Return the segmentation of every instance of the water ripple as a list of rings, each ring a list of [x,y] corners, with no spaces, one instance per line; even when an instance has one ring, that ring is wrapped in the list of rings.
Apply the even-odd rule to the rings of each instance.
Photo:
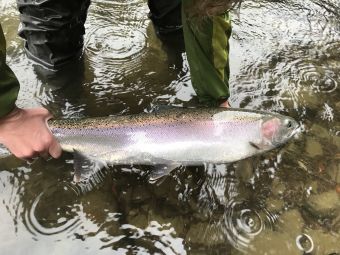
[[[28,231],[34,236],[38,239],[38,236],[48,236],[53,235],[57,240],[59,235],[74,230],[81,225],[80,218],[78,217],[78,213],[81,209],[75,204],[66,205],[64,206],[60,205],[55,209],[51,207],[51,199],[46,193],[42,192],[35,198],[31,206],[25,210],[24,223]]]
[[[302,234],[296,237],[296,244],[299,250],[303,251],[304,253],[309,254],[314,250],[314,244],[312,239],[309,235],[305,234]]]
[[[107,65],[120,65],[138,56],[146,46],[146,37],[147,13],[140,10],[141,1],[129,1],[129,3],[121,3],[116,1],[109,4],[101,2],[95,2],[92,7],[92,11],[89,15],[89,19],[88,24],[85,44],[86,52],[92,65],[100,67]]]
[[[266,209],[258,206],[254,207],[249,201],[237,201],[231,200],[226,207],[226,211],[224,215],[224,220],[226,235],[231,244],[236,248],[242,251],[244,251],[251,248],[251,241],[265,229],[273,229],[274,225],[278,219],[278,215],[273,213]]]

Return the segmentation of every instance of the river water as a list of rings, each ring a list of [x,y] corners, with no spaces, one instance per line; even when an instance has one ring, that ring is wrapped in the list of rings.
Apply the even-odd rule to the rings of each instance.
[[[72,155],[65,154],[60,160],[38,160],[30,165],[11,157],[0,160],[0,250],[2,254],[220,254],[340,254],[340,92],[340,0],[308,0],[264,1],[244,1],[239,10],[232,13],[233,27],[230,51],[231,76],[230,81],[232,107],[274,111],[294,117],[303,127],[303,133],[283,148],[230,165],[207,165],[200,167],[182,167],[176,170],[159,185],[150,184],[145,177],[146,167],[115,167],[107,171],[105,180],[93,190],[84,194],[72,184]],[[116,1],[96,0],[91,4],[87,20],[83,64],[69,70],[69,74],[44,79],[24,53],[22,40],[17,37],[18,14],[14,0],[0,0],[0,20],[7,40],[8,62],[22,84],[18,104],[25,107],[43,105],[51,110],[56,117],[71,118],[128,114],[148,111],[156,105],[194,106],[197,101],[191,85],[186,57],[177,38],[170,38],[163,42],[158,39],[147,16],[148,10],[146,3],[141,0]]]

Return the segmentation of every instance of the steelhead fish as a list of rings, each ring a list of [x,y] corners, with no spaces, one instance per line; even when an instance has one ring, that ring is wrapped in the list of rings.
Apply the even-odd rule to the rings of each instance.
[[[75,182],[87,178],[96,169],[100,169],[108,165],[123,165],[130,164],[153,165],[157,167],[151,176],[154,180],[168,173],[174,168],[181,165],[200,165],[204,163],[231,163],[273,149],[287,142],[298,131],[298,124],[294,119],[279,114],[241,109],[209,108],[190,109],[179,108],[152,113],[146,113],[134,115],[110,117],[81,119],[50,120],[48,123],[51,131],[60,143],[63,150],[74,154]]]

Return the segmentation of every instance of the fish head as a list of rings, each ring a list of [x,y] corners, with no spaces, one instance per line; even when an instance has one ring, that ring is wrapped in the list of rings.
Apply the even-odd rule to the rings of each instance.
[[[277,147],[285,143],[293,137],[297,133],[299,129],[299,125],[293,118],[286,116],[279,115],[275,116],[275,115],[262,121],[261,126],[262,144],[271,145],[271,147]]]

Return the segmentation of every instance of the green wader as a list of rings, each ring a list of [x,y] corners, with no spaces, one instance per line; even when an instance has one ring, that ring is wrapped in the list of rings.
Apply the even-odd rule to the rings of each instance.
[[[229,49],[229,45],[228,41],[231,33],[231,24],[228,13],[225,13],[207,18],[197,17],[190,17],[189,10],[193,0],[183,0],[182,15],[182,20],[186,52],[190,68],[192,84],[196,92],[201,103],[211,106],[217,106],[222,102],[228,99],[229,95],[229,60],[228,56]]]
[[[229,47],[228,41],[231,31],[231,24],[227,13],[211,17],[202,18],[190,16],[190,11],[192,4],[192,0],[182,0],[182,22],[186,52],[190,68],[192,84],[196,92],[201,103],[211,106],[217,106],[229,97],[228,81],[229,77],[228,51]],[[0,24],[0,118],[11,111],[14,107],[19,88],[19,84],[13,73],[6,64],[6,49],[5,40]],[[57,51],[52,54],[45,54],[42,50],[34,58],[47,58],[42,59],[42,63],[52,62],[47,67],[54,66],[56,63],[48,59],[49,56],[56,56],[58,61],[59,56]],[[26,9],[22,6],[21,13],[26,21],[25,26],[26,30],[21,31],[21,35],[30,28],[29,24],[31,13],[26,13]],[[33,37],[31,38],[27,36],[34,35],[35,28],[24,37],[27,43],[33,43],[32,49],[34,44],[40,37]],[[177,5],[181,3],[177,0],[178,4],[174,5],[174,10],[164,11],[169,15],[174,16],[176,21],[176,17],[180,17],[177,12]],[[157,15],[153,18],[154,23],[161,22],[164,15]],[[32,16],[33,27],[39,25],[44,25],[43,17],[40,17],[39,24],[33,23],[36,19]],[[87,3],[83,11],[86,18]],[[36,7],[43,12],[43,6]],[[83,33],[81,29],[79,34],[82,38]],[[54,44],[48,43],[46,47]],[[174,27],[180,29],[179,25]],[[84,22],[85,18],[81,20]]]
[[[11,70],[6,64],[6,44],[5,39],[2,28],[0,23],[0,118],[6,115],[15,108],[15,103],[19,89],[19,83],[14,74]]]

